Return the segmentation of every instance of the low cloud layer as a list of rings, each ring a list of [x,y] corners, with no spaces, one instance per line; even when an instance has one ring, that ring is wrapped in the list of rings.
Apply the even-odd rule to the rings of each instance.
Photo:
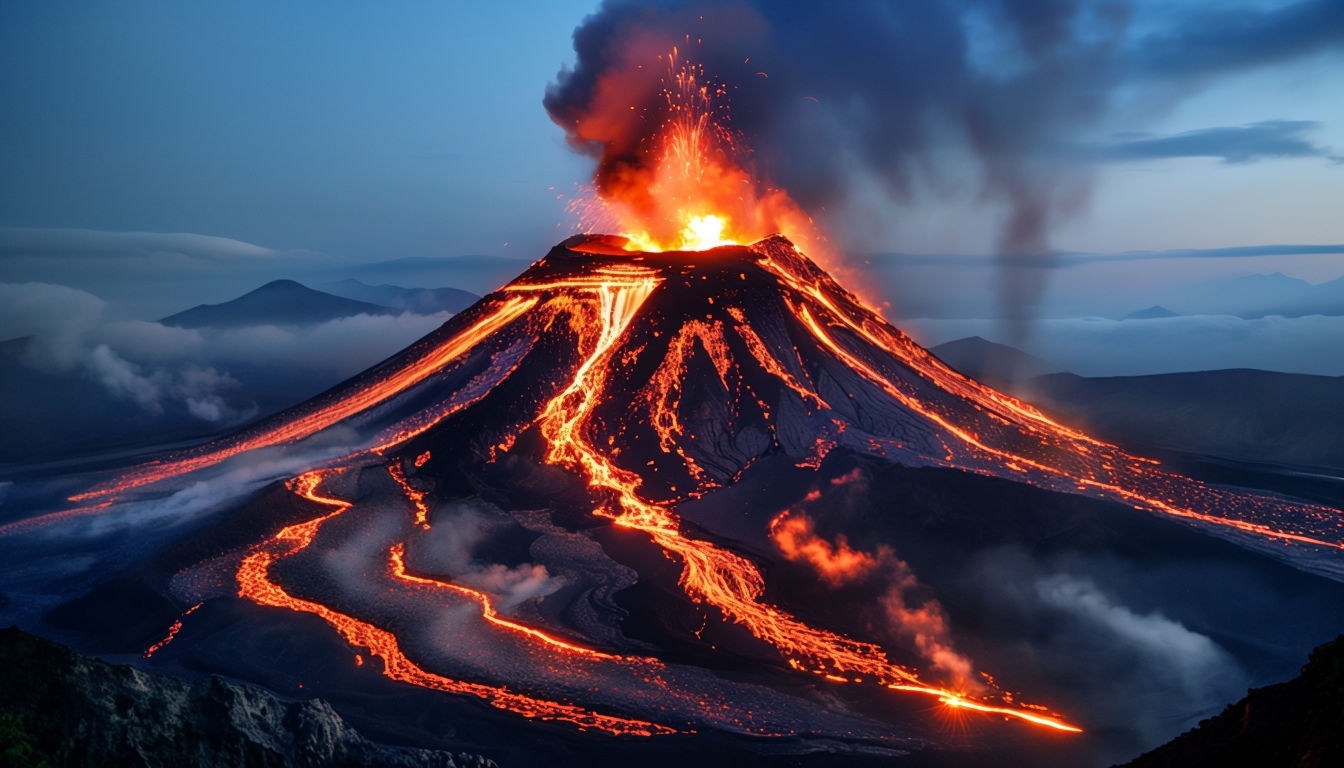
[[[422,315],[354,316],[303,327],[254,326],[229,329],[183,329],[141,320],[107,320],[107,304],[92,294],[65,286],[40,283],[0,284],[0,326],[6,338],[31,337],[13,363],[49,375],[82,377],[99,385],[110,397],[156,415],[175,410],[199,421],[228,427],[256,415],[258,408],[245,385],[265,384],[258,377],[296,376],[328,387],[388,357],[445,322],[449,314]]]
[[[1167,136],[1135,135],[1122,136],[1094,148],[1095,154],[1103,160],[1116,161],[1149,160],[1188,157],[1216,157],[1227,163],[1247,163],[1265,159],[1315,157],[1325,158],[1335,163],[1344,163],[1344,157],[1328,147],[1314,143],[1309,136],[1320,124],[1312,121],[1272,120],[1241,126],[1214,127]]]
[[[1316,315],[1298,318],[1268,317],[1249,320],[1226,315],[1200,315],[1139,320],[1116,320],[1100,318],[1047,319],[1039,322],[1037,333],[1022,349],[1082,376],[1118,376],[1235,368],[1246,368],[1334,376],[1344,375],[1344,356],[1340,355],[1339,339],[1344,338],[1344,317]],[[902,322],[902,327],[927,346],[976,335],[1005,344],[1006,340],[993,320],[915,319]]]

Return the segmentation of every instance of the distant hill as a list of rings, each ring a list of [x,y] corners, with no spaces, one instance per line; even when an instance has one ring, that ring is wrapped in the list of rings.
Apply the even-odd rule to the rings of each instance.
[[[432,288],[406,288],[390,284],[370,285],[352,278],[325,285],[325,290],[334,295],[420,314],[432,314],[440,312],[459,312],[479,300],[479,296],[468,291],[450,287]]]
[[[1247,461],[1344,469],[1344,378],[1241,369],[1135,376],[1087,378],[1064,372],[1049,363],[1012,347],[971,336],[934,347],[930,350],[957,371],[1028,401],[1058,418],[1102,437],[1140,450],[1158,448]]]
[[[1344,315],[1344,277],[1316,285],[1279,273],[1242,276],[1218,280],[1162,291],[1154,295],[1165,306],[1172,308],[1181,314],[1228,314],[1250,319],[1274,315],[1297,317],[1316,314],[1336,316]]]
[[[166,325],[188,328],[214,327],[223,328],[268,324],[275,325],[310,325],[362,314],[373,315],[399,314],[400,310],[376,304],[333,295],[312,289],[292,280],[276,280],[231,301],[212,305],[204,304],[164,318],[160,322]]]
[[[1251,461],[1344,468],[1344,378],[1239,369],[1127,377],[1084,378],[1068,374],[1049,375],[1029,381],[1019,393],[1037,405],[1110,440]]]
[[[419,286],[439,286],[446,285],[463,286],[474,291],[488,292],[511,280],[529,266],[529,260],[505,257],[476,255],[448,257],[406,257],[342,268],[333,274],[333,278],[352,277],[368,285],[384,284]]]
[[[1160,319],[1180,316],[1179,313],[1175,312],[1160,305],[1154,305],[1144,309],[1133,312],[1124,316],[1122,320]]]
[[[1228,768],[1274,766],[1294,766],[1298,768],[1321,768],[1344,765],[1344,636],[1313,650],[1299,677],[1287,682],[1249,691],[1247,696],[1218,715],[1203,721],[1194,729],[1126,764],[1125,768]]]
[[[1061,367],[1011,346],[995,343],[978,336],[972,336],[940,344],[930,349],[937,357],[954,369],[972,378],[991,384],[1004,384],[1064,371]]]

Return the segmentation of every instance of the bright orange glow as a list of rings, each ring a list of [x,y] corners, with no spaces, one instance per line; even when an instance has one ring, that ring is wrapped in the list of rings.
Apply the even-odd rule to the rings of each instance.
[[[544,644],[562,652],[611,661],[627,661],[636,660],[646,663],[659,664],[655,659],[634,659],[616,654],[611,654],[568,642],[535,628],[514,622],[499,616],[489,596],[483,592],[460,585],[409,573],[405,564],[405,544],[398,543],[389,550],[389,559],[393,576],[402,582],[449,590],[479,603],[482,610],[482,618],[492,625],[507,631]]]
[[[867,577],[878,565],[877,558],[864,552],[851,549],[844,536],[838,536],[834,545],[815,534],[809,517],[799,514],[792,515],[787,511],[775,517],[770,524],[770,536],[786,558],[792,560],[806,562],[830,585],[839,586]]]
[[[746,245],[774,233],[784,233],[814,253],[821,253],[821,239],[813,222],[783,190],[762,186],[749,168],[748,151],[727,124],[726,91],[706,79],[702,66],[682,63],[678,49],[657,57],[668,67],[664,90],[669,116],[646,141],[647,160],[640,169],[629,168],[618,178],[609,178],[595,199],[580,201],[575,209],[586,229],[622,232],[628,239],[627,251],[700,251],[725,245]]]
[[[327,514],[283,529],[273,538],[253,548],[241,561],[237,575],[240,595],[258,604],[316,615],[333,627],[352,646],[368,649],[369,655],[383,659],[385,675],[394,680],[449,693],[476,696],[497,708],[535,719],[561,721],[614,734],[648,736],[673,733],[674,729],[641,720],[597,713],[577,705],[534,697],[502,687],[453,679],[425,670],[406,656],[394,634],[319,603],[294,596],[269,578],[270,567],[276,560],[291,556],[310,545],[324,522],[342,514],[353,507],[352,503],[319,492],[322,482],[339,470],[317,470],[301,475],[290,482],[289,487],[296,495],[333,510]],[[356,654],[356,665],[363,665],[363,654]]]
[[[659,547],[683,563],[679,584],[692,599],[717,609],[725,619],[741,624],[759,639],[775,648],[791,667],[847,683],[858,679],[945,699],[966,695],[922,682],[915,672],[890,662],[881,647],[811,626],[778,608],[759,601],[766,586],[759,570],[750,560],[706,541],[682,535],[678,516],[669,508],[646,500],[639,493],[642,477],[620,466],[588,439],[593,413],[608,391],[607,381],[620,364],[615,351],[617,343],[659,281],[656,276],[625,272],[621,278],[611,274],[565,280],[563,285],[571,291],[562,303],[571,314],[570,326],[581,332],[584,357],[569,384],[546,405],[536,422],[549,445],[546,460],[582,471],[601,499],[594,513],[612,519],[616,525],[645,532]],[[666,392],[649,400],[661,439],[669,439],[681,429],[674,415],[661,412],[674,406],[676,394],[656,373],[653,388],[664,387]],[[696,338],[714,359],[722,329],[692,322],[683,328],[679,339]],[[1060,730],[1079,730],[1060,719],[1022,712],[1021,721],[1035,723],[1044,717]],[[673,340],[668,355],[675,369],[685,341]],[[1012,718],[1019,709],[1004,705],[1003,712]]]
[[[389,475],[399,485],[407,499],[412,505],[415,511],[414,516],[414,523],[424,529],[430,529],[429,516],[429,508],[426,500],[427,492],[412,487],[400,462],[394,462],[388,466]]]
[[[163,638],[149,646],[143,654],[143,657],[147,659],[151,658],[160,650],[172,642],[177,636],[183,627],[184,619],[192,614],[202,607],[203,603],[198,602],[182,613],[180,617],[171,624],[166,634]]]

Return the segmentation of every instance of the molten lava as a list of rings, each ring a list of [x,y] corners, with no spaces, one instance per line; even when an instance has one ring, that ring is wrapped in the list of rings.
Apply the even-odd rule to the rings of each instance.
[[[988,684],[974,683],[969,660],[953,651],[951,621],[936,603],[906,600],[913,572],[886,549],[862,552],[843,538],[823,539],[802,514],[784,513],[758,525],[757,539],[731,548],[682,520],[683,502],[708,502],[773,456],[785,456],[788,472],[817,472],[837,450],[908,466],[949,468],[1122,503],[1261,544],[1270,541],[1344,550],[1344,519],[1332,508],[1207,486],[1055,422],[1036,409],[952,371],[831,278],[779,231],[814,247],[820,242],[811,221],[783,191],[762,185],[750,171],[746,150],[727,125],[722,89],[707,82],[700,67],[680,66],[676,50],[663,59],[669,69],[665,102],[633,163],[601,170],[597,196],[579,211],[593,225],[612,226],[625,235],[573,237],[508,284],[406,351],[321,397],[228,438],[156,461],[70,498],[102,503],[52,514],[43,520],[101,512],[131,490],[208,468],[242,452],[325,437],[339,427],[343,454],[328,454],[287,484],[293,493],[327,512],[279,531],[244,554],[236,572],[240,595],[258,604],[321,617],[354,648],[355,664],[379,657],[385,676],[414,685],[481,698],[499,709],[615,734],[654,735],[689,730],[660,704],[641,710],[642,717],[607,714],[587,705],[581,685],[556,691],[467,680],[435,671],[391,620],[283,583],[275,564],[323,549],[318,534],[349,523],[363,509],[396,507],[401,539],[376,541],[379,563],[364,574],[384,598],[454,601],[489,638],[560,670],[616,670],[652,696],[677,697],[663,674],[678,666],[555,630],[541,612],[511,616],[499,595],[415,569],[408,537],[442,535],[450,526],[434,525],[440,462],[478,479],[480,467],[506,458],[517,466],[549,465],[583,479],[593,514],[652,543],[679,568],[678,585],[702,621],[737,624],[757,655],[771,658],[769,673],[927,696],[949,709],[981,712],[1063,733],[1081,730],[1062,716]],[[781,556],[812,569],[827,589],[884,576],[892,582],[882,603],[911,647],[888,647],[811,622],[769,602],[765,565]],[[327,486],[367,469],[399,494],[394,504],[345,501]],[[728,701],[712,706],[697,698],[705,723],[754,733],[776,733]],[[435,441],[467,428],[478,439],[456,454]],[[574,128],[580,140],[600,137],[603,126],[596,116]],[[892,660],[923,657],[931,668],[921,671]],[[147,654],[174,640],[181,620]]]
[[[661,109],[646,116],[656,126],[640,145],[638,161],[622,160],[620,169],[600,169],[596,198],[581,200],[573,207],[586,231],[620,231],[628,240],[626,250],[642,252],[702,251],[725,245],[746,245],[775,233],[785,233],[815,254],[820,252],[822,239],[812,220],[784,190],[762,185],[751,169],[749,150],[731,128],[725,88],[708,81],[702,66],[693,63],[681,64],[678,48],[656,58],[667,66]],[[591,126],[577,126],[578,136],[587,136],[586,129],[600,135],[604,122],[594,115]]]
[[[270,578],[270,567],[278,560],[295,554],[311,545],[323,524],[353,508],[354,504],[320,492],[321,486],[337,470],[317,470],[300,475],[289,483],[290,490],[307,500],[334,510],[311,520],[284,528],[271,539],[257,546],[241,560],[237,576],[239,594],[259,604],[317,615],[338,631],[352,646],[368,649],[369,654],[384,660],[384,675],[392,679],[435,690],[478,697],[495,707],[531,718],[569,722],[584,728],[592,728],[614,734],[647,736],[675,732],[672,728],[636,719],[595,713],[580,706],[527,695],[503,687],[457,680],[428,671],[415,663],[402,651],[395,634],[317,602],[292,595]],[[401,559],[401,550],[394,548],[389,566],[393,576],[410,582]],[[569,652],[591,652],[536,633],[540,637],[561,645]],[[355,664],[362,666],[364,656],[357,654]],[[528,628],[509,624],[510,629],[521,631]],[[493,613],[487,600],[482,607]]]

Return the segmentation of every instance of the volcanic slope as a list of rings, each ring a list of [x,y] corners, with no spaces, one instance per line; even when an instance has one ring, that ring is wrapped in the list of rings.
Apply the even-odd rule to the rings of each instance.
[[[607,455],[603,467],[634,483],[643,500],[672,504],[729,483],[758,458],[779,452],[813,467],[838,444],[909,466],[944,466],[1097,497],[1208,525],[1252,543],[1261,538],[1338,548],[1344,533],[1337,511],[1222,490],[1181,477],[1051,420],[1032,407],[956,373],[868,309],[782,237],[695,253],[634,253],[621,250],[621,239],[579,235],[558,247],[516,279],[402,353],[328,393],[233,436],[129,471],[74,498],[78,501],[107,499],[115,493],[208,466],[242,451],[303,440],[342,422],[376,436],[360,448],[383,454],[504,386],[503,393],[469,419],[485,446],[506,446],[533,423],[546,422],[546,406],[564,385],[582,380],[583,417],[551,437],[550,458],[558,464],[582,460],[569,451],[580,441]]]
[[[810,473],[837,450],[907,467],[947,468],[1125,504],[1216,532],[1257,548],[1322,553],[1317,570],[1334,568],[1342,537],[1338,510],[1204,485],[1055,423],[1030,407],[957,374],[872,312],[782,237],[695,253],[627,253],[620,238],[581,236],[566,241],[516,279],[390,360],[311,401],[227,438],[134,467],[71,496],[77,507],[52,513],[47,519],[107,514],[164,493],[180,492],[265,448],[291,458],[266,465],[296,476],[286,486],[308,511],[237,558],[237,594],[256,604],[318,616],[353,646],[381,659],[385,675],[404,683],[477,697],[503,710],[622,735],[712,729],[750,734],[841,733],[912,746],[869,722],[786,702],[751,682],[728,682],[625,635],[614,596],[666,563],[703,625],[684,634],[701,638],[716,619],[737,628],[752,642],[732,646],[760,658],[763,647],[793,670],[928,697],[956,709],[983,710],[1054,730],[1077,730],[1067,719],[963,674],[914,669],[915,653],[891,656],[885,647],[810,623],[769,602],[766,577],[750,548],[714,540],[679,516],[681,506],[706,503],[767,462]],[[465,530],[499,552],[530,542],[494,568],[477,568],[442,555]],[[510,481],[537,503],[594,513],[615,525],[538,516],[522,506],[491,506],[510,496]],[[442,625],[417,614],[460,611],[474,609],[470,627],[454,623],[449,643]],[[582,589],[558,617],[533,599]],[[357,579],[339,564],[361,563]]]

